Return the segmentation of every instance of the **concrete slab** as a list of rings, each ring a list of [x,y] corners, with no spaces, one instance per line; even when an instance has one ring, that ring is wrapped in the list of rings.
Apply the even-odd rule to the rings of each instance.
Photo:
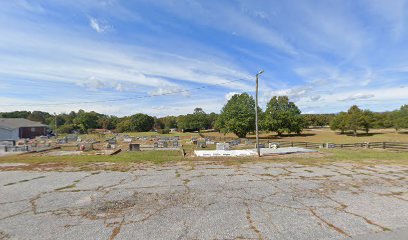
[[[314,166],[306,166],[288,162],[273,163],[269,162],[246,163],[239,166],[213,164],[199,163],[193,167],[186,165],[147,166],[131,172],[60,172],[10,171],[0,172],[0,239],[345,239],[352,237],[359,239],[405,239],[408,227],[408,183],[406,177],[408,166],[368,166],[343,163]]]

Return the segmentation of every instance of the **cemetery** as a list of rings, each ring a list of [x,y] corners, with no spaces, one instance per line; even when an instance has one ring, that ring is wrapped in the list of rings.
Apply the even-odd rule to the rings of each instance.
[[[77,156],[82,155],[114,155],[124,151],[179,151],[181,146],[179,135],[170,137],[166,136],[131,136],[127,134],[116,134],[108,136],[100,135],[100,134],[96,136],[87,134],[69,134],[62,137],[56,137],[50,138],[42,136],[34,139],[20,139],[16,141],[0,141],[0,156],[23,154],[27,156],[30,154],[34,156],[64,156],[73,155]]]
[[[169,151],[176,151],[182,158],[196,159],[214,157],[256,157],[256,142],[253,136],[242,138],[211,132],[207,133],[175,133],[171,134],[131,133],[65,134],[53,137],[39,136],[33,139],[21,139],[9,141],[0,141],[0,156],[11,156],[21,155],[25,157],[70,156],[85,156],[120,155],[124,153],[150,152],[163,151],[164,156]],[[369,138],[372,141],[364,141],[364,138],[357,139],[351,138],[351,142],[335,139],[336,135],[325,137],[330,130],[306,130],[306,135],[321,135],[320,139],[313,137],[307,137],[300,140],[298,136],[281,139],[272,138],[265,134],[261,135],[259,147],[262,156],[269,156],[289,154],[309,154],[319,152],[324,152],[330,149],[380,149],[392,151],[408,151],[408,143],[400,142],[388,142],[388,135],[392,136],[392,132],[383,134],[382,139]],[[352,142],[361,139],[361,142]]]

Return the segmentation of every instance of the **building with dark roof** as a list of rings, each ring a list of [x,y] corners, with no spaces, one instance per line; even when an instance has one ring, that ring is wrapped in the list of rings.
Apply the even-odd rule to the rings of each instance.
[[[47,135],[48,126],[39,122],[36,122],[21,118],[0,118],[0,140],[17,140],[23,138],[34,138],[38,136]]]

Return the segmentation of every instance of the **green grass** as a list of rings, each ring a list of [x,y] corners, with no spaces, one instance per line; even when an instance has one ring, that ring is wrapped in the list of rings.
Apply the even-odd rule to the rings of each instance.
[[[291,161],[296,162],[302,164],[309,165],[329,163],[337,163],[344,162],[362,164],[397,164],[408,165],[408,152],[394,152],[381,150],[367,149],[322,149],[318,151],[324,154],[319,157],[306,157],[302,157],[298,155],[293,156],[289,155],[279,157],[279,156],[274,159],[280,161]]]
[[[0,163],[4,162],[37,163],[81,163],[104,162],[131,163],[144,162],[149,162],[157,164],[160,164],[165,162],[178,161],[182,160],[181,151],[141,151],[139,152],[124,152],[117,155],[110,156],[102,155],[86,155],[64,156],[43,156],[17,155],[0,157]]]
[[[346,143],[369,142],[408,142],[408,132],[405,131],[397,132],[393,129],[371,129],[368,135],[363,132],[359,132],[359,136],[355,137],[350,134],[341,134],[337,131],[333,131],[327,128],[319,128],[317,129],[304,129],[301,135],[292,134],[290,135],[284,134],[280,137],[276,135],[276,133],[271,133],[261,132],[260,137],[264,139],[268,138],[272,140],[287,141],[297,141],[323,143]],[[236,138],[235,135],[230,133],[226,135],[214,132],[203,134],[207,136],[222,137],[220,138],[227,137]],[[255,139],[255,135],[248,134],[247,137]]]

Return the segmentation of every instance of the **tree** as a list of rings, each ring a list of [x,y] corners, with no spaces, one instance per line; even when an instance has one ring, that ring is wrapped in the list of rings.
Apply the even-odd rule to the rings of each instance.
[[[217,119],[219,115],[213,112],[207,115],[208,119],[209,128],[213,129],[215,128],[215,124]]]
[[[384,128],[392,128],[393,126],[393,124],[391,118],[392,112],[385,112],[381,113],[373,113],[374,120],[372,128],[377,128],[375,129]]]
[[[160,122],[163,124],[163,128],[167,128],[169,129],[178,127],[177,126],[177,117],[173,116],[167,116],[165,117],[159,118]]]
[[[60,133],[65,133],[69,134],[73,132],[74,131],[79,130],[78,126],[74,124],[66,124],[64,125],[63,125],[59,127],[58,126],[57,132]]]
[[[369,110],[363,110],[360,122],[362,128],[368,135],[369,130],[374,127],[373,126],[375,122],[375,118],[373,113]]]
[[[305,127],[323,127],[329,125],[334,116],[333,114],[303,114],[304,119],[305,123]]]
[[[182,115],[177,118],[177,127],[180,129],[187,130],[185,129],[192,130],[196,130],[207,129],[210,125],[208,116],[207,115],[202,109],[203,108],[195,108],[193,114]]]
[[[362,126],[362,111],[358,106],[354,105],[352,106],[351,106],[347,113],[347,129],[353,131],[354,136],[357,136],[357,130],[359,130]]]
[[[283,132],[289,133],[294,132],[298,134],[303,130],[304,125],[304,121],[300,111],[296,105],[292,102],[290,102],[288,96],[278,96],[280,97],[273,96],[267,104],[267,108],[265,112],[264,117],[263,127],[265,130],[277,132],[278,136],[281,136]]]
[[[28,111],[15,111],[13,112],[4,112],[0,113],[0,117],[3,118],[26,118],[32,113]]]
[[[149,131],[153,128],[155,121],[153,117],[145,114],[140,113],[127,117],[125,117],[122,121],[117,124],[117,131],[120,132],[145,132]]]
[[[241,138],[245,138],[246,134],[255,130],[255,101],[251,96],[246,93],[236,94],[226,103],[222,109],[220,114],[216,122],[216,128],[220,129],[221,132],[226,133],[231,132],[235,134]]]
[[[102,115],[93,111],[89,112],[85,112],[84,110],[79,110],[77,115],[73,122],[75,124],[79,126],[80,130],[82,133],[86,133],[89,129],[93,129],[100,128],[100,125],[98,124],[98,120],[100,117]]]
[[[393,127],[397,130],[397,131],[401,129],[408,128],[408,105],[403,105],[399,110],[395,111],[391,114],[391,119]]]
[[[45,124],[46,122],[47,124],[47,118],[49,118],[52,116],[49,113],[40,111],[33,111],[32,113],[27,116],[27,120],[28,119],[32,121],[40,122]]]
[[[348,113],[342,112],[335,117],[331,122],[330,126],[332,130],[341,130],[342,135],[347,129],[353,131],[354,136],[357,136],[357,130],[364,130],[368,134],[369,130],[374,126],[375,120],[374,114],[368,110],[361,110],[358,106],[354,105],[349,108]]]
[[[343,112],[341,112],[333,118],[330,124],[330,128],[333,130],[340,130],[342,135],[343,134],[347,129],[347,113]]]

